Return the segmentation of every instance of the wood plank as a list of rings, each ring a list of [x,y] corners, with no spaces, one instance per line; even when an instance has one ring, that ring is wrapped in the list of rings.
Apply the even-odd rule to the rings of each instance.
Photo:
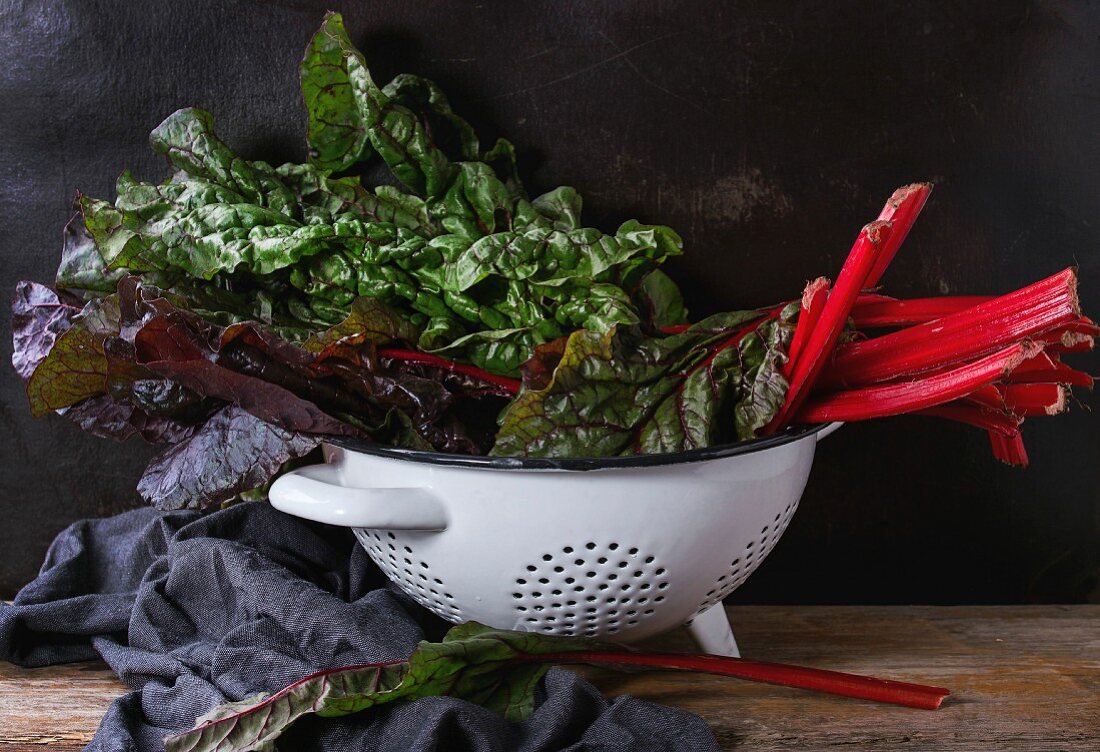
[[[960,607],[730,607],[730,614],[743,652],[750,657],[947,686],[953,691],[940,711],[921,711],[824,696],[717,677],[669,672],[622,673],[592,668],[578,668],[610,696],[627,694],[697,712],[709,722],[724,749],[781,750],[1091,750],[1100,749],[1100,605],[1084,606]],[[110,701],[127,690],[102,663],[93,663],[28,670],[0,664],[0,752],[81,749],[90,739]],[[693,649],[685,633],[677,632],[652,645],[662,649]]]
[[[0,752],[80,751],[91,740],[102,716],[114,699],[128,690],[105,664],[98,661],[30,669],[19,668],[0,661]]]
[[[939,711],[913,710],[707,676],[671,673],[627,674],[587,668],[583,670],[607,695],[628,694],[690,710],[707,719],[724,749],[781,750],[1029,750],[1100,750],[1100,606],[965,607],[732,607],[728,610],[744,656],[949,687],[953,692]],[[689,650],[686,634],[667,642]]]

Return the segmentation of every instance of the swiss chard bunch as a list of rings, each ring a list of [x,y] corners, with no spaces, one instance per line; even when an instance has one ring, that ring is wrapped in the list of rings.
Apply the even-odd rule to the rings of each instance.
[[[767,435],[795,425],[920,413],[954,419],[988,431],[995,456],[1013,464],[1027,464],[1018,425],[1028,416],[1063,412],[1072,386],[1091,387],[1092,378],[1062,362],[1062,355],[1091,348],[1100,327],[1080,313],[1074,269],[1004,296],[897,300],[873,292],[927,200],[929,184],[900,188],[861,233],[834,284],[820,277],[796,300],[766,309],[723,313],[689,325],[680,290],[658,266],[681,251],[681,240],[670,228],[627,221],[611,235],[582,225],[580,195],[564,186],[530,199],[517,174],[513,146],[500,139],[487,151],[433,82],[407,74],[379,87],[335,14],[329,14],[307,48],[299,70],[308,119],[309,164],[273,165],[241,158],[216,136],[210,114],[190,107],[171,114],[149,139],[174,170],[164,183],[144,183],[123,172],[113,202],[78,196],[79,213],[67,227],[55,288],[22,282],[13,307],[14,365],[25,381],[33,413],[59,412],[94,434],[121,439],[136,435],[165,446],[138,486],[145,499],[163,508],[203,507],[253,492],[332,434],[410,448],[503,456],[598,456],[683,451]],[[371,159],[386,165],[390,180],[368,188],[355,172]]]
[[[165,509],[222,503],[267,482],[282,466],[315,448],[324,435],[352,435],[403,447],[484,454],[495,444],[496,417],[518,389],[519,368],[538,347],[583,328],[604,334],[621,326],[648,332],[686,319],[678,289],[657,267],[681,250],[680,238],[668,228],[626,221],[613,235],[581,225],[581,196],[566,186],[530,199],[516,173],[513,146],[502,139],[485,151],[433,82],[405,74],[379,87],[346,34],[339,14],[329,14],[307,48],[300,70],[309,123],[310,163],[277,166],[241,158],[215,135],[211,114],[191,107],[172,114],[151,133],[150,143],[174,171],[159,185],[122,173],[113,202],[78,195],[78,215],[67,225],[55,289],[22,282],[13,307],[15,362],[36,416],[56,410],[96,435],[122,439],[135,435],[165,446],[138,486],[145,499]],[[350,171],[375,158],[388,166],[392,181],[370,188]]]
[[[354,300],[363,296],[386,303],[419,329],[418,348],[462,359],[498,374],[514,374],[536,346],[582,327],[602,332],[616,325],[679,323],[684,312],[673,284],[655,269],[665,258],[681,253],[681,240],[670,228],[627,221],[612,235],[581,225],[581,196],[565,186],[530,200],[516,174],[513,146],[502,140],[483,152],[475,134],[431,81],[403,74],[381,88],[374,82],[361,53],[350,44],[339,15],[330,13],[307,49],[301,65],[301,84],[309,119],[310,163],[278,166],[240,158],[215,135],[211,114],[191,107],[172,114],[151,133],[151,146],[166,158],[175,172],[162,184],[141,183],[127,172],[117,181],[115,203],[81,196],[78,203],[98,256],[64,268],[57,284],[101,294],[110,292],[119,274],[137,274],[190,300],[196,312],[223,321],[256,320],[279,329],[292,339],[303,339],[311,330],[340,323]],[[333,177],[376,157],[386,164],[395,184],[368,188],[355,176]]]

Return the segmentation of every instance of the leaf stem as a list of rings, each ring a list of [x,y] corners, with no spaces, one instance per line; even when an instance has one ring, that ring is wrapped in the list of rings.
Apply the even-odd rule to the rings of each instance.
[[[792,416],[796,415],[814,388],[817,380],[831,357],[851,311],[870,273],[891,235],[892,227],[888,221],[875,221],[862,228],[829,294],[820,317],[807,339],[806,344],[792,368],[790,383],[785,402],[774,419],[765,429],[765,433],[773,433],[786,425]]]
[[[819,396],[813,399],[799,415],[799,422],[817,423],[864,420],[900,414],[935,406],[964,397],[985,385],[990,384],[1002,378],[1023,361],[1037,353],[1041,345],[1025,341],[970,363],[917,380],[847,390]]]
[[[497,375],[471,365],[459,363],[432,354],[398,348],[383,348],[378,351],[380,357],[437,367],[456,373],[472,377],[499,387],[513,394],[518,394],[521,384],[519,380]]]
[[[1079,319],[1075,270],[1070,268],[1039,282],[941,318],[868,340],[842,345],[836,351],[832,365],[820,380],[823,387],[856,386],[891,380],[985,355],[1014,342],[1055,331],[1062,346],[1077,346],[1077,340],[1062,343],[1061,327]]]
[[[932,321],[991,300],[991,296],[951,296],[938,298],[922,298],[899,300],[857,302],[852,312],[853,325],[858,329],[892,327],[905,327]]]
[[[578,651],[576,652],[527,655],[528,660],[568,663],[629,665],[700,672],[734,677],[753,681],[923,709],[937,709],[950,691],[943,688],[875,678],[840,672],[712,655],[690,655],[609,651]]]

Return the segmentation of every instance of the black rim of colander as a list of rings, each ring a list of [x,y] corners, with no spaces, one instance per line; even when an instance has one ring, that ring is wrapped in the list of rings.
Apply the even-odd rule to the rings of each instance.
[[[534,457],[497,457],[462,455],[407,449],[381,445],[359,438],[339,436],[326,437],[326,443],[349,451],[412,462],[461,467],[504,470],[557,470],[580,471],[619,468],[649,467],[697,462],[748,454],[784,445],[818,433],[833,424],[821,424],[810,426],[792,427],[771,436],[712,447],[678,452],[608,457],[582,457],[557,459]]]

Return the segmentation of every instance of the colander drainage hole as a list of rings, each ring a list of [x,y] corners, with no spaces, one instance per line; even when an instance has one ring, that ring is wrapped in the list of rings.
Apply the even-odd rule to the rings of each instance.
[[[623,628],[624,623],[633,626],[656,611],[651,606],[656,603],[649,595],[654,585],[661,591],[667,588],[666,572],[655,555],[644,553],[637,546],[625,547],[618,542],[587,541],[581,544],[570,544],[538,556],[535,562],[523,565],[524,575],[516,578],[512,596],[518,618],[532,629],[559,634],[614,634]],[[584,604],[583,613],[578,613],[578,601]]]
[[[429,564],[424,560],[415,557],[412,546],[399,541],[393,533],[387,532],[385,538],[376,531],[355,529],[355,535],[375,563],[386,575],[421,605],[442,617],[454,621],[462,621],[462,612],[453,602],[454,596],[443,589],[444,584],[441,578],[428,576],[432,574]],[[405,555],[399,559],[396,553],[399,545]]]

